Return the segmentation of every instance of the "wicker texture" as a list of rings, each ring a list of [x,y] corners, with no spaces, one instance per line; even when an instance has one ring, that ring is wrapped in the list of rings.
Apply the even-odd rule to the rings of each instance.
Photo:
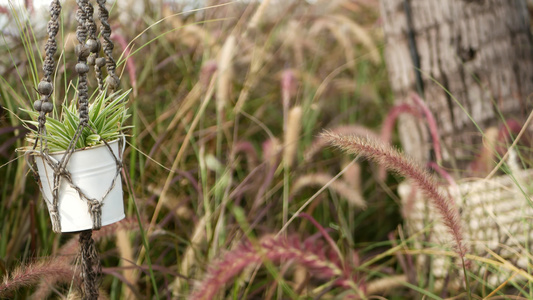
[[[450,193],[459,209],[461,221],[469,253],[480,256],[488,255],[487,248],[519,267],[527,270],[527,254],[532,248],[533,233],[530,223],[533,213],[531,196],[533,191],[533,185],[531,181],[533,170],[515,170],[511,174],[495,177],[491,179],[462,180],[457,187],[443,187],[443,192]],[[401,197],[408,230],[411,235],[422,232],[415,242],[415,248],[436,248],[451,247],[452,238],[435,208],[431,206],[429,200],[422,197],[422,193],[413,190],[409,182],[403,182],[398,189]],[[416,261],[420,269],[429,266],[430,273],[436,278],[435,283],[437,287],[442,286],[444,278],[448,275],[453,263],[449,257],[438,255],[433,256],[429,262],[428,256],[420,255]],[[493,274],[487,277],[488,283],[494,285],[501,283],[511,276],[503,270],[498,271],[492,269]],[[485,266],[477,266],[474,262],[472,271],[482,276],[487,271]],[[451,284],[460,284],[455,280],[451,280]]]

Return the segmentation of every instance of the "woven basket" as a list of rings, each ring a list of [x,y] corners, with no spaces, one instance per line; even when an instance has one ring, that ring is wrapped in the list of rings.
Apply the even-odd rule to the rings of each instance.
[[[530,203],[533,192],[533,170],[521,170],[513,168],[512,174],[486,179],[469,180],[465,179],[458,182],[458,188],[442,187],[442,192],[450,194],[458,207],[468,253],[480,256],[487,256],[489,249],[520,268],[527,270],[527,255],[533,248],[533,233],[531,226],[533,215],[533,210]],[[429,200],[424,197],[421,192],[414,191],[408,181],[399,185],[398,191],[402,200],[407,228],[410,235],[423,232],[416,238],[414,246],[419,249],[435,248],[440,250],[452,247],[452,240],[438,213]],[[461,272],[450,274],[449,270],[456,269],[450,257],[439,255],[430,256],[420,255],[416,258],[419,271],[428,270],[435,280],[435,288],[443,288],[444,280],[449,274],[448,282],[453,286],[462,284]],[[496,286],[509,278],[511,274],[505,270],[487,269],[487,265],[473,262],[471,271],[489,284]]]

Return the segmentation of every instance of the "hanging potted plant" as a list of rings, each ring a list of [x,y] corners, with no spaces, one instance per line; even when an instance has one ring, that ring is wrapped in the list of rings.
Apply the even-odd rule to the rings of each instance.
[[[123,197],[120,172],[125,139],[121,131],[129,127],[124,125],[129,116],[126,105],[130,90],[122,93],[115,93],[108,96],[105,92],[99,93],[89,107],[89,127],[82,128],[66,167],[67,174],[58,180],[54,176],[62,160],[68,152],[69,147],[76,138],[76,134],[80,123],[79,113],[75,101],[63,105],[60,110],[61,114],[49,115],[45,125],[45,133],[38,133],[39,112],[34,110],[24,110],[31,118],[25,122],[30,132],[27,136],[28,146],[24,149],[34,160],[37,168],[39,185],[51,216],[53,224],[59,218],[61,232],[74,232],[93,228],[93,216],[87,206],[98,206],[101,210],[101,227],[118,221],[124,218]],[[54,209],[54,189],[57,185],[57,209]],[[47,153],[41,155],[41,149],[47,149]]]
[[[51,0],[50,11],[50,20],[46,26],[48,37],[44,49],[43,76],[36,87],[39,97],[33,104],[34,111],[25,110],[31,119],[24,121],[30,132],[27,137],[29,145],[25,150],[49,211],[53,232],[79,232],[80,255],[81,261],[82,294],[84,299],[98,299],[98,281],[100,266],[97,249],[92,238],[92,231],[125,218],[121,180],[122,162],[125,140],[122,131],[128,127],[124,125],[128,117],[126,105],[129,92],[118,92],[120,80],[116,73],[116,63],[112,54],[114,48],[105,0],[97,0],[99,27],[94,18],[95,10],[89,0],[78,0],[76,14],[77,25],[76,34],[77,44],[75,50],[77,60],[74,70],[77,74],[76,95],[70,103],[65,103],[57,110],[53,102],[54,88],[55,56],[57,49],[56,37],[60,27],[61,4],[59,0]],[[94,92],[90,92],[88,76],[92,68],[98,87]],[[104,67],[107,72],[107,76],[102,75]]]
[[[25,149],[36,176],[51,217],[53,231],[58,232],[88,232],[87,236],[90,240],[90,231],[118,221],[125,218],[121,183],[122,157],[125,142],[122,132],[125,128],[124,123],[128,117],[126,103],[129,92],[117,92],[120,81],[115,71],[116,65],[112,52],[114,46],[110,38],[111,30],[108,20],[109,13],[105,7],[105,1],[98,1],[98,15],[101,25],[99,34],[93,17],[94,9],[88,0],[79,0],[76,15],[78,23],[76,37],[79,43],[75,48],[77,60],[74,70],[77,74],[76,97],[69,103],[64,103],[59,109],[55,109],[53,99],[55,62],[54,58],[57,48],[56,36],[58,32],[61,7],[58,0],[53,0],[50,7],[51,17],[47,27],[48,38],[45,47],[44,74],[36,89],[40,98],[33,103],[34,111],[26,111],[31,118],[25,122],[30,131],[27,139],[30,145]],[[99,87],[90,97],[88,77],[92,67]],[[105,81],[102,71],[105,67],[107,74]]]

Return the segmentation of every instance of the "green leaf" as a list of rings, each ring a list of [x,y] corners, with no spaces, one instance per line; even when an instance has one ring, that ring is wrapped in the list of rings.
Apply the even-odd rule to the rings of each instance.
[[[93,146],[98,144],[101,140],[101,136],[97,134],[90,134],[85,140],[85,144],[88,146]]]

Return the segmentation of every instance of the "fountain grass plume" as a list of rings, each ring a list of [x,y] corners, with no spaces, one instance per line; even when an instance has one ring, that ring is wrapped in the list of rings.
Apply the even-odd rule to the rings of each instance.
[[[218,62],[218,77],[216,83],[216,102],[217,112],[222,112],[224,108],[229,102],[231,98],[231,89],[232,81],[234,77],[234,59],[235,53],[237,46],[237,41],[235,35],[230,35],[226,40],[222,47],[220,51]]]
[[[381,139],[386,143],[391,143],[391,138],[394,126],[400,114],[404,113],[408,113],[418,118],[420,117],[420,115],[416,108],[412,105],[408,103],[402,103],[392,107],[388,113],[383,123],[381,131]]]
[[[203,300],[208,300],[213,299],[224,286],[229,283],[231,279],[243,271],[246,267],[258,264],[266,260],[275,263],[292,261],[306,268],[311,274],[317,278],[328,280],[334,280],[335,285],[343,288],[359,290],[359,284],[356,283],[353,274],[347,271],[348,269],[341,261],[337,255],[321,242],[310,238],[301,242],[297,236],[288,237],[268,235],[262,238],[255,243],[248,241],[243,243],[235,249],[226,253],[223,257],[211,264],[206,274],[202,280],[196,284],[194,290],[188,299]]]
[[[121,34],[120,34],[115,31],[112,34],[110,38],[113,40],[117,41],[117,43],[122,49],[127,71],[128,70],[130,81],[133,91],[133,96],[136,97],[137,95],[137,68],[134,60],[132,54],[132,48],[128,44],[125,37]]]
[[[351,125],[345,125],[329,129],[330,132],[338,134],[348,135],[352,135],[369,136],[379,138],[379,135],[369,128],[362,126],[353,124]],[[305,161],[310,161],[313,157],[315,155],[320,152],[320,150],[328,144],[327,140],[323,137],[319,135],[314,140],[305,152],[304,157]]]
[[[355,189],[344,180],[334,180],[329,187],[344,197],[348,201],[349,205],[364,209],[367,207],[366,201],[364,199],[360,187]],[[310,186],[318,186],[322,187],[332,180],[334,178],[330,174],[324,173],[313,173],[309,174],[306,174],[300,177],[298,177],[292,187],[291,191],[292,195],[297,193],[304,188]]]
[[[75,277],[72,267],[64,261],[54,260],[49,260],[47,261],[33,263],[16,268],[11,274],[5,276],[3,280],[0,284],[0,298],[9,297],[19,288],[35,285],[43,280],[71,279]]]
[[[383,123],[381,131],[381,140],[387,144],[391,144],[391,139],[393,131],[396,121],[400,115],[404,113],[408,113],[418,118],[421,117],[416,107],[408,103],[402,103],[392,107],[388,113]],[[387,175],[386,168],[380,164],[378,172],[378,178],[384,181]]]
[[[440,214],[445,225],[448,229],[455,243],[455,250],[464,261],[466,253],[461,225],[459,219],[459,213],[451,198],[445,196],[439,192],[437,184],[431,175],[411,159],[392,147],[370,138],[366,138],[355,136],[344,136],[326,131],[321,134],[332,145],[352,154],[360,154],[377,163],[384,166],[388,169],[412,180],[419,189],[429,198]]]
[[[233,155],[236,155],[238,153],[244,153],[247,161],[248,166],[248,170],[251,172],[253,169],[257,167],[258,163],[258,155],[252,143],[248,141],[237,141],[235,144],[234,148],[232,150]]]
[[[438,128],[436,120],[431,111],[426,104],[417,93],[412,93],[411,96],[414,102],[422,111],[426,118],[426,119],[432,139],[435,156],[438,164],[442,164],[442,153],[439,136]]]
[[[292,166],[296,161],[297,152],[300,136],[302,118],[303,114],[303,110],[300,106],[296,106],[289,110],[287,121],[287,125],[284,134],[284,139],[283,158],[285,162],[288,167]]]

